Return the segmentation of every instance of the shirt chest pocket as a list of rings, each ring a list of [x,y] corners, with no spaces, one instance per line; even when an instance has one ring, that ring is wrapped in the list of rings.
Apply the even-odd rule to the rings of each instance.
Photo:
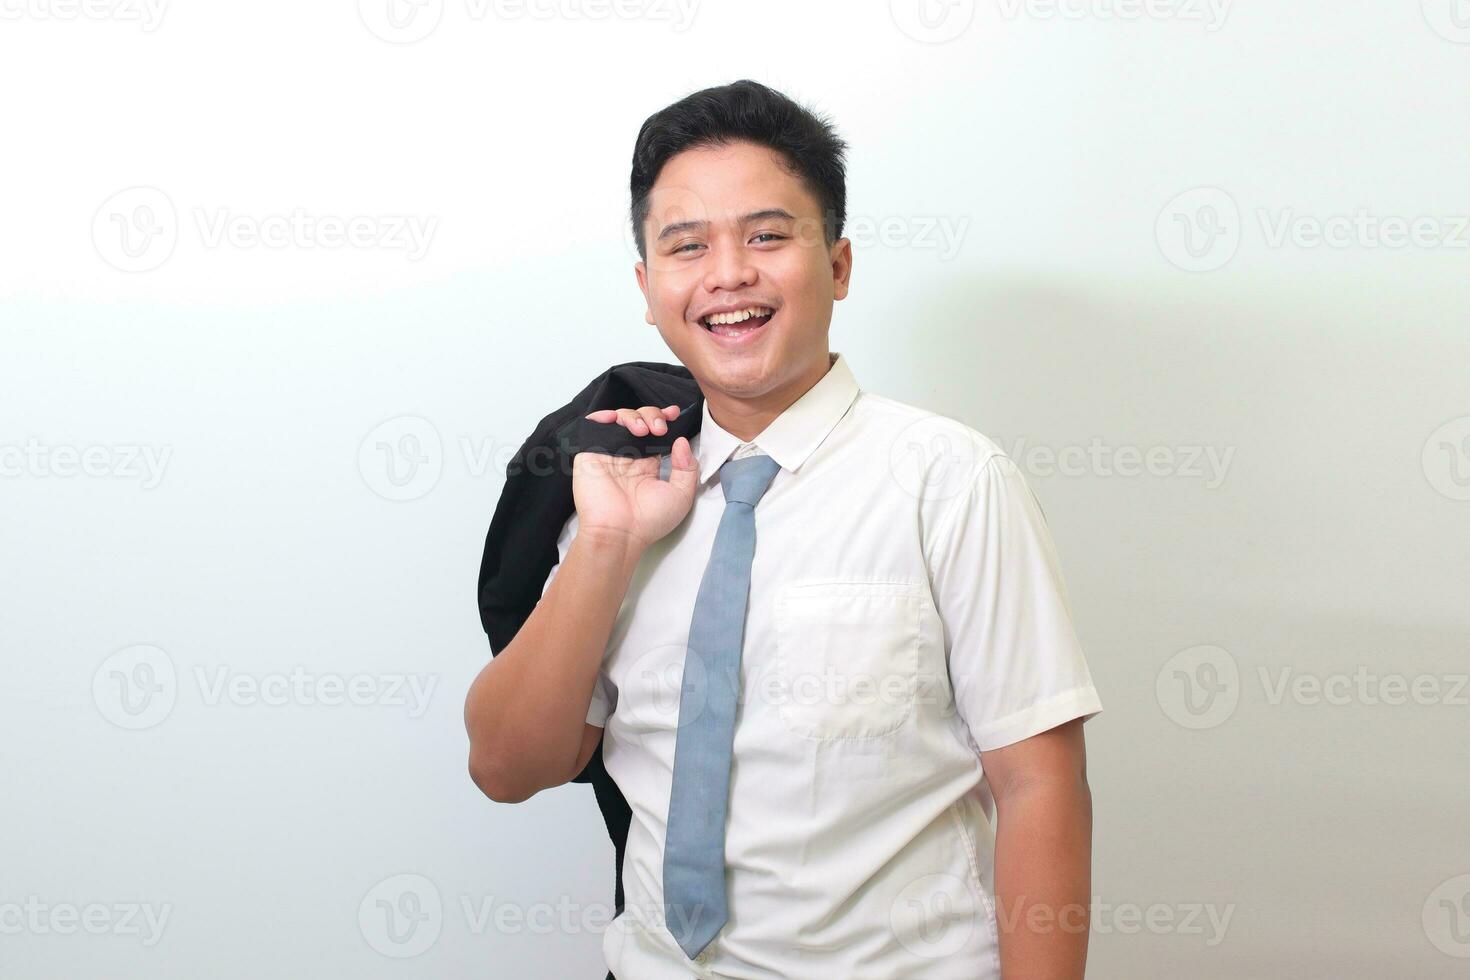
[[[777,705],[780,719],[791,732],[811,738],[827,739],[878,738],[894,733],[912,714],[916,698],[921,618],[929,594],[923,584],[900,581],[811,581],[786,584],[775,598]]]

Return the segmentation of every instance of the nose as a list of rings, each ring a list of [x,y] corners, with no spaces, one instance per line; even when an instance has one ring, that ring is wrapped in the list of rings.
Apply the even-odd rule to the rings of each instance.
[[[747,254],[736,242],[731,242],[727,236],[720,236],[720,240],[711,241],[703,287],[710,292],[718,290],[736,290],[755,283],[756,271]]]

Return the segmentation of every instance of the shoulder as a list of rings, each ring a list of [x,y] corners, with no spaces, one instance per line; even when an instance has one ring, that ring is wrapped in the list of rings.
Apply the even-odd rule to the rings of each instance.
[[[971,424],[933,410],[884,395],[862,391],[853,404],[855,428],[868,452],[886,458],[887,467],[898,489],[912,497],[931,520],[951,509],[998,474],[1006,477],[1019,476],[1019,470],[999,442]]]
[[[1006,455],[998,441],[968,423],[928,408],[899,400],[892,397],[864,390],[857,395],[852,410],[863,427],[870,430],[879,429],[897,436],[941,437],[970,446],[978,456]]]

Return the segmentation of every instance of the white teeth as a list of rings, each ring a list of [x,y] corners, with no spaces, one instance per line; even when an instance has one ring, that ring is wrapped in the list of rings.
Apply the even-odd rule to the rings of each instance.
[[[755,316],[764,316],[771,315],[773,311],[764,307],[751,307],[743,310],[730,313],[713,314],[704,318],[703,322],[708,325],[735,324]]]

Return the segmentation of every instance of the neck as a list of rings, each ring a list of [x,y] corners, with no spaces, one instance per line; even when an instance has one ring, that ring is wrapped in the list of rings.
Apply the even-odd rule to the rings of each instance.
[[[830,352],[824,351],[821,358],[813,363],[812,367],[783,387],[753,398],[737,398],[718,391],[706,392],[705,396],[711,418],[722,428],[744,442],[751,442],[791,405],[820,381],[831,368],[833,358]]]

